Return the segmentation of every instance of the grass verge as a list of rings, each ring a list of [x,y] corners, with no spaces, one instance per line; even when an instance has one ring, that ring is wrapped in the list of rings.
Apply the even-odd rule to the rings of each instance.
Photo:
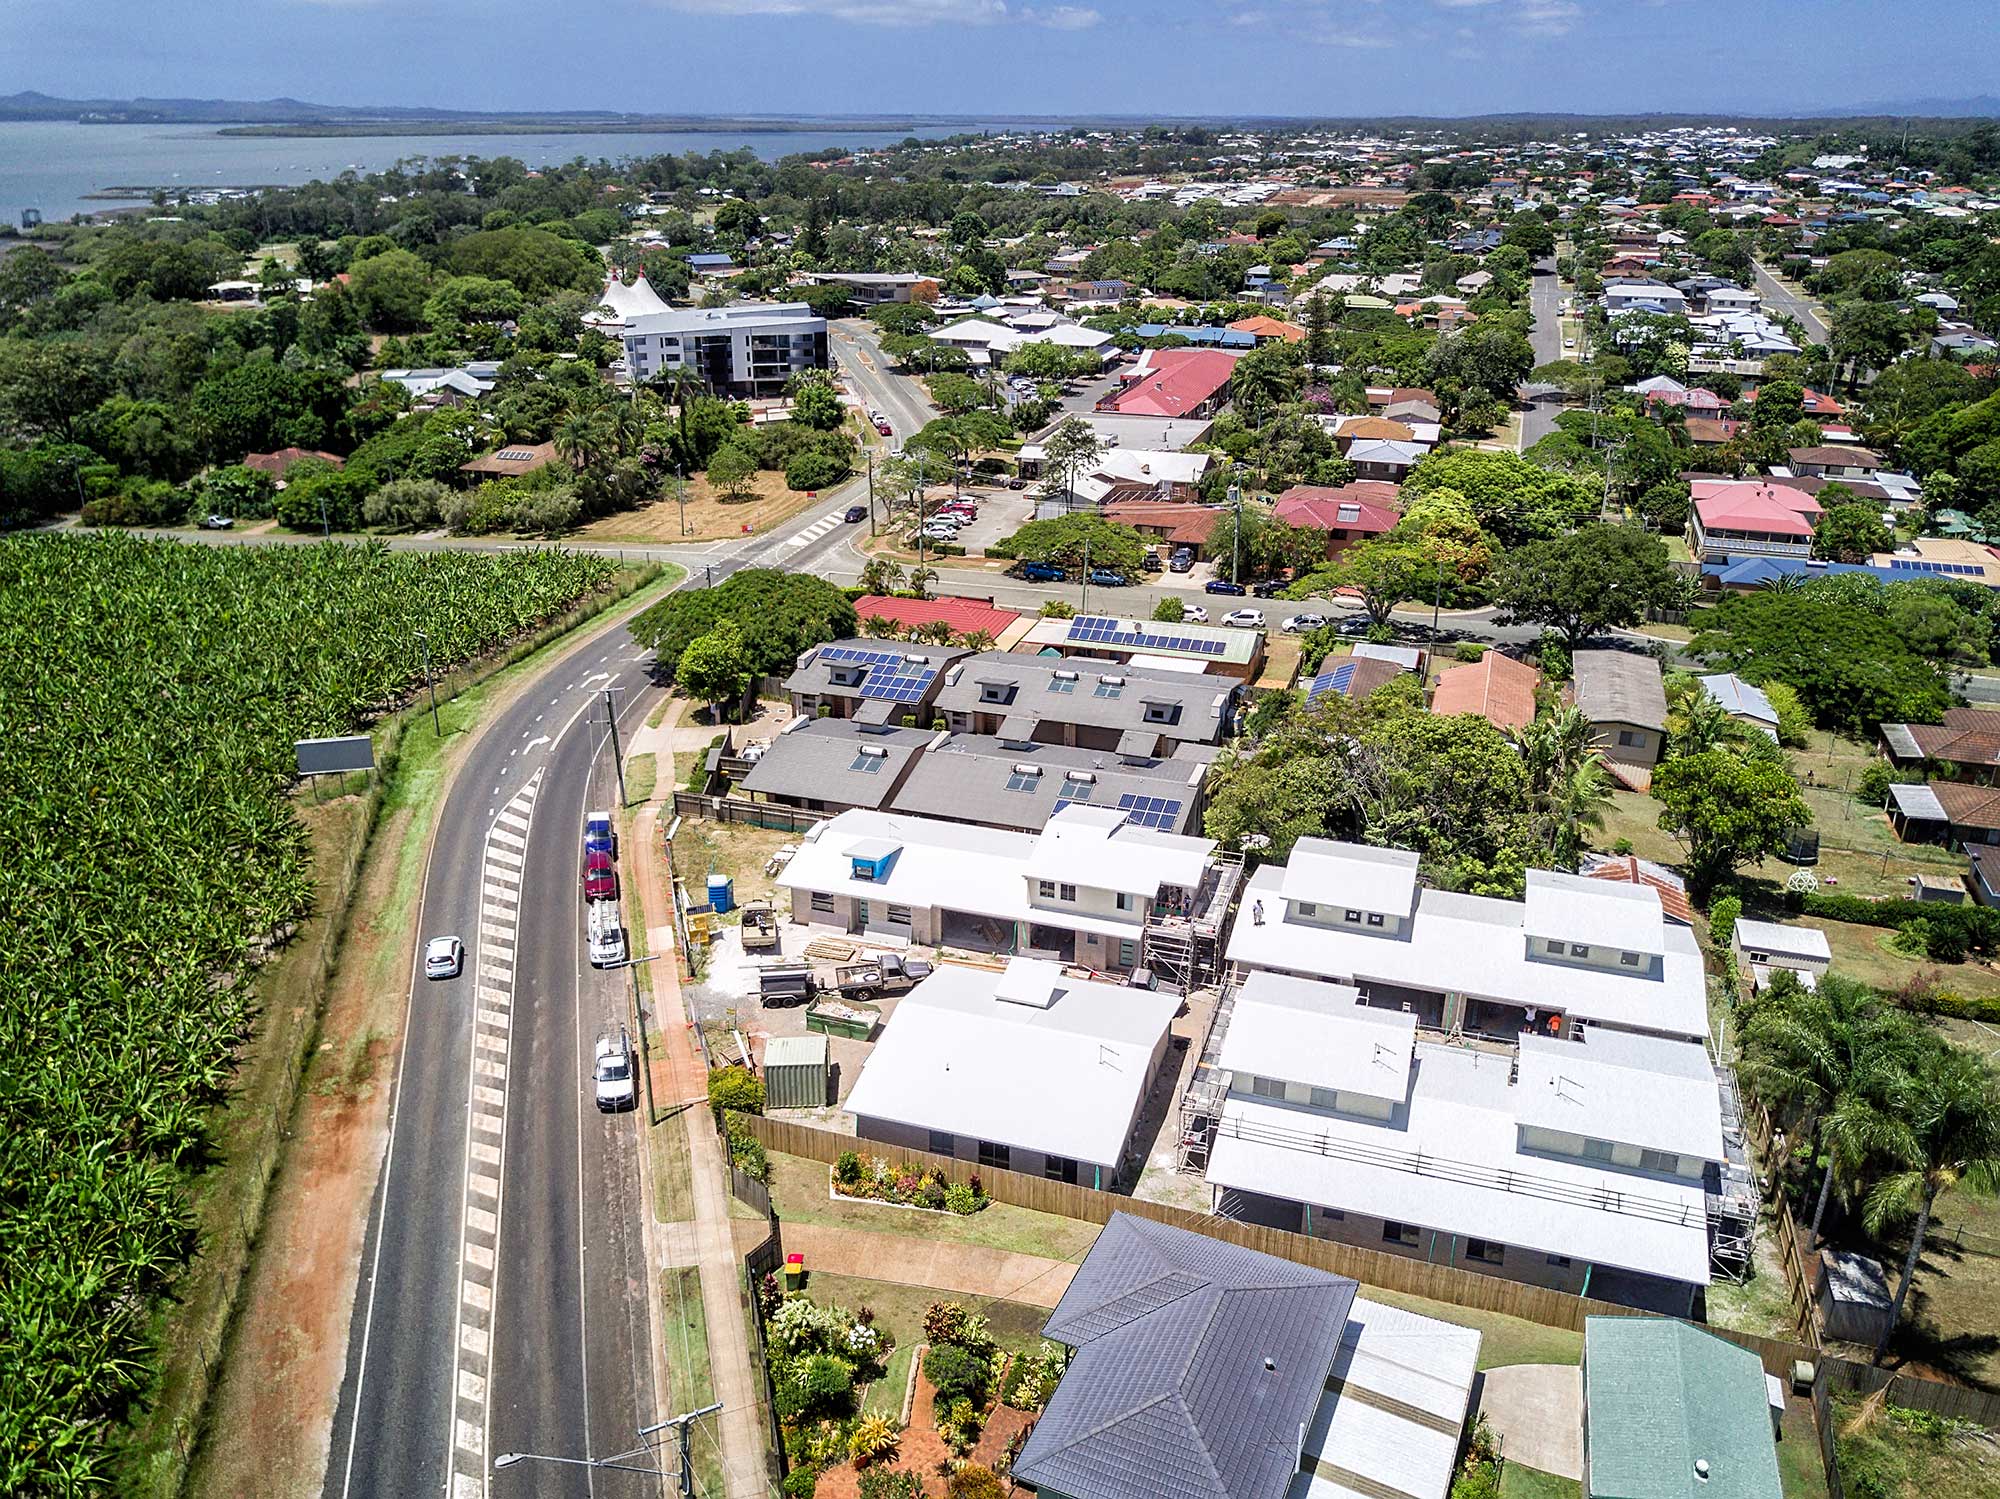
[[[217,1126],[218,1165],[189,1185],[190,1206],[202,1247],[156,1315],[157,1380],[142,1411],[119,1441],[122,1490],[140,1495],[179,1495],[204,1444],[222,1439],[205,1424],[236,1335],[235,1318],[303,1087],[354,1093],[367,1086],[376,1062],[375,1037],[321,1038],[321,1015],[350,927],[352,897],[377,858],[398,860],[389,907],[368,915],[408,926],[454,740],[481,722],[497,696],[560,649],[573,631],[618,606],[645,602],[671,589],[682,570],[649,566],[619,573],[613,587],[488,657],[441,677],[436,685],[440,734],[433,729],[427,697],[373,726],[377,772],[344,778],[329,798],[325,788],[296,797],[297,812],[312,834],[316,887],[315,912],[281,953],[254,977],[263,1006],[260,1022],[238,1052],[235,1090]],[[409,953],[376,951],[380,983],[401,988]]]
[[[1101,1231],[1096,1224],[995,1202],[967,1217],[916,1212],[886,1206],[829,1197],[826,1165],[772,1152],[772,1198],[781,1219],[795,1223],[833,1225],[884,1234],[920,1237],[944,1242],[983,1246],[1059,1260],[1081,1257]]]
[[[665,1405],[670,1414],[694,1410],[713,1402],[714,1396],[705,1313],[698,1267],[675,1267],[661,1272],[659,1324],[669,1382]],[[725,1492],[722,1458],[717,1443],[697,1436],[691,1444],[697,1494],[720,1495]],[[671,1449],[662,1449],[669,1462],[675,1457]]]

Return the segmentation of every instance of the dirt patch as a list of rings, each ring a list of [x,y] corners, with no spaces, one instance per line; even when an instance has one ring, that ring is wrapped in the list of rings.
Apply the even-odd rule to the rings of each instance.
[[[674,481],[669,480],[662,497],[640,508],[603,517],[578,531],[573,539],[585,543],[619,542],[676,543],[683,540],[709,540],[763,533],[782,522],[810,511],[809,519],[816,519],[833,505],[825,490],[816,497],[787,489],[782,473],[759,472],[753,482],[754,497],[741,503],[724,503],[709,485],[705,475],[692,476],[686,483],[685,533],[683,529],[683,507],[676,501]]]

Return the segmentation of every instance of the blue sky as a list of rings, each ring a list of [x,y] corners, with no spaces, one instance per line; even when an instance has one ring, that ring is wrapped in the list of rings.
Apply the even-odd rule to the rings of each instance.
[[[611,108],[634,111],[784,113],[1451,114],[1527,109],[1588,112],[1654,109],[1774,111],[2000,93],[2000,36],[1992,0],[0,0],[0,89],[96,96],[300,97],[323,102],[486,108]]]

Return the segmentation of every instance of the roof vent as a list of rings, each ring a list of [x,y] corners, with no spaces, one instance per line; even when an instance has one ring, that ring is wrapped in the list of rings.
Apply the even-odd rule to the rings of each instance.
[[[1697,1459],[1694,1465],[1695,1475],[1698,1482],[1707,1483],[1710,1477],[1710,1465],[1707,1459]]]
[[[1264,1360],[1264,1367],[1267,1372],[1275,1372],[1276,1368],[1275,1360],[1267,1355]],[[1705,1469],[1705,1463],[1697,1465]]]

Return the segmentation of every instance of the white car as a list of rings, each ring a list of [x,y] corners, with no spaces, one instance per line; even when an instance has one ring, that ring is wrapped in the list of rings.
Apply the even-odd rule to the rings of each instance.
[[[621,1024],[616,1035],[602,1035],[596,1043],[593,1070],[593,1084],[597,1108],[606,1112],[630,1109],[636,1105],[637,1091],[633,1050],[626,1029]]]
[[[1182,608],[1182,623],[1206,623],[1209,617],[1205,606],[1199,604],[1183,603]]]
[[[464,945],[457,935],[432,938],[427,945],[425,955],[425,971],[427,979],[434,980],[457,978],[462,972],[464,959]]]
[[[1263,628],[1266,622],[1263,610],[1252,608],[1241,608],[1232,611],[1225,615],[1222,622],[1228,626],[1251,628]]]
[[[1328,621],[1324,615],[1312,612],[1303,612],[1285,619],[1282,624],[1283,632],[1300,634],[1308,633],[1324,627]]]

